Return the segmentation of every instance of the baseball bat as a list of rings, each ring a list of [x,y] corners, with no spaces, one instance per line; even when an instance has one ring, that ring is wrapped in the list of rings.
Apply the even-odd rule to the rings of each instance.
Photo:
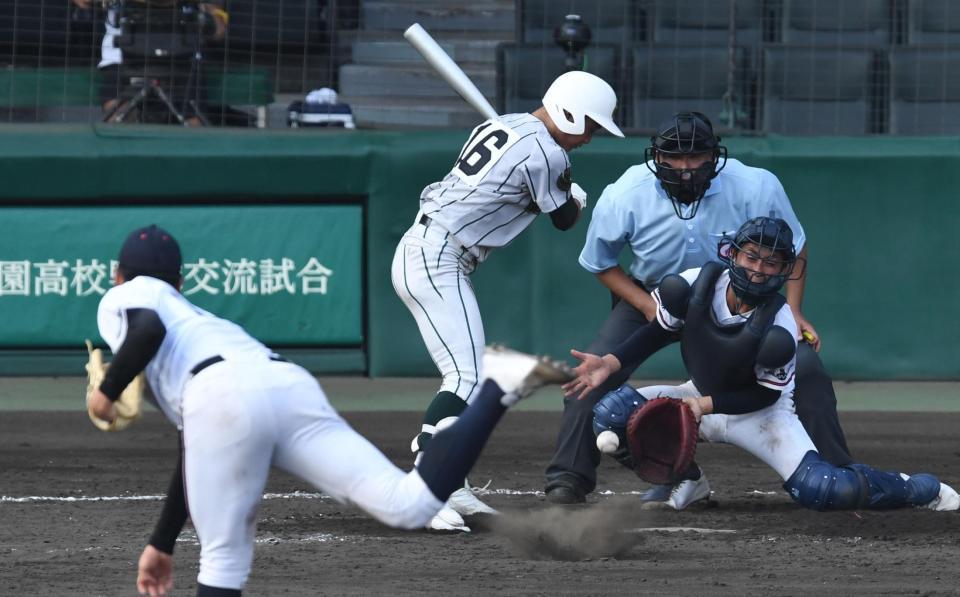
[[[416,22],[404,32],[404,36],[442,78],[485,118],[494,119],[498,117],[497,112],[486,99],[475,85],[463,71],[437,43],[424,28]]]

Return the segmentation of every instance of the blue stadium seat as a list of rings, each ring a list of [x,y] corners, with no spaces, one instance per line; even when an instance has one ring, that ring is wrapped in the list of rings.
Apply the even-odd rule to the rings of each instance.
[[[933,44],[956,45],[960,44],[960,4],[954,0],[910,0],[907,14],[906,33],[906,43],[914,45]]]
[[[653,41],[679,45],[721,45],[727,43],[729,37],[730,3],[725,1],[711,0],[656,0],[653,6]],[[763,41],[766,35],[765,26],[768,20],[764,0],[737,0],[736,5],[736,44],[741,45],[755,45]]]
[[[658,45],[635,47],[631,53],[633,77],[630,126],[637,128],[652,128],[676,111],[693,110],[705,113],[716,126],[730,126],[731,110],[734,127],[750,127],[751,99],[749,67],[751,53],[745,48],[737,48],[731,65],[727,46],[664,46]],[[728,72],[732,66],[733,73],[731,94],[728,99]]]
[[[760,128],[765,132],[791,134],[862,134],[880,132],[877,116],[883,95],[877,85],[876,50],[835,47],[770,46],[763,50],[761,121]]]
[[[783,43],[831,46],[885,46],[893,42],[894,0],[783,0],[782,19],[782,39]]]
[[[938,135],[957,135],[960,131],[960,49],[949,49],[942,46],[928,47],[903,47],[892,49],[889,56],[890,66],[890,101],[889,132],[893,134]]]
[[[565,71],[565,52],[557,46],[545,47],[539,44],[517,44],[505,43],[499,45],[497,51],[497,108],[500,113],[528,112],[539,108],[544,93],[551,82]],[[619,80],[619,58],[617,48],[610,45],[589,46],[585,52],[586,60],[585,70],[603,78],[618,92],[618,98],[622,98]],[[622,115],[615,115],[615,121],[621,122]]]

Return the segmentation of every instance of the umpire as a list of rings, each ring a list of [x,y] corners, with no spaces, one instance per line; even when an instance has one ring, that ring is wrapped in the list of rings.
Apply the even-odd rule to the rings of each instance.
[[[664,276],[718,260],[716,246],[725,233],[734,233],[742,222],[757,216],[784,218],[793,231],[802,272],[786,284],[786,296],[798,325],[797,337],[807,337],[797,351],[797,388],[794,398],[797,414],[821,455],[834,465],[841,466],[852,462],[838,418],[832,382],[817,354],[820,348],[820,337],[801,312],[806,276],[807,239],[779,180],[769,171],[744,165],[736,159],[730,159],[705,114],[682,111],[660,125],[645,152],[645,164],[632,166],[614,183],[608,186],[596,204],[579,262],[612,292],[613,308],[585,353],[606,354],[655,317],[656,307],[650,293]],[[608,392],[622,385],[639,365],[625,363],[623,368],[582,400],[566,399],[555,453],[546,471],[546,497],[551,502],[561,504],[581,503],[596,486],[596,469],[601,459],[591,427],[593,406]],[[628,244],[634,255],[628,272],[619,267],[619,255]]]

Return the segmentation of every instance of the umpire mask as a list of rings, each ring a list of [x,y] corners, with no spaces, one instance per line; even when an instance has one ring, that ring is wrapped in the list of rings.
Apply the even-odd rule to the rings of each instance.
[[[710,120],[700,112],[681,112],[661,124],[656,135],[651,138],[651,145],[645,149],[644,157],[646,165],[655,175],[666,193],[673,203],[676,215],[683,220],[691,219],[696,215],[700,202],[713,180],[726,165],[727,149],[719,144],[720,138],[714,134]],[[711,157],[697,168],[675,168],[663,161],[663,157],[676,157],[707,154]]]

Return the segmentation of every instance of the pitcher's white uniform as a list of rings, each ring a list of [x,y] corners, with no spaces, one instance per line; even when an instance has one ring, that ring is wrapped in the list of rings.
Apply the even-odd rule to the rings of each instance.
[[[796,414],[792,398],[794,390],[796,357],[794,356],[784,367],[773,370],[755,366],[758,385],[782,392],[779,399],[770,406],[744,414],[711,414],[703,416],[700,425],[700,436],[707,441],[733,444],[746,450],[768,464],[785,480],[793,474],[808,451],[816,449]],[[730,281],[728,269],[719,276],[715,285],[711,305],[713,315],[721,328],[745,323],[753,311],[743,314],[731,314],[725,295]],[[658,385],[639,388],[638,392],[649,400],[663,395],[678,399],[702,396],[691,380],[679,386]],[[653,294],[657,307],[657,322],[667,330],[678,331],[683,327],[684,321],[674,317],[663,307],[658,288]],[[788,330],[791,337],[795,336],[796,323],[789,305],[784,304],[776,314],[773,324]],[[679,274],[691,285],[695,282],[702,268],[693,268]]]
[[[564,189],[557,185],[570,165],[566,151],[556,143],[541,120],[530,114],[510,114],[483,123],[474,129],[451,170],[442,181],[427,186],[421,194],[420,208],[413,225],[404,235],[396,250],[392,266],[392,279],[395,290],[413,315],[427,347],[443,378],[440,390],[454,393],[468,403],[474,395],[481,375],[480,360],[485,342],[481,317],[469,276],[494,248],[505,246],[526,229],[538,214],[553,212],[569,200],[569,173]]]
[[[271,465],[297,475],[339,501],[353,503],[386,524],[404,528],[422,528],[442,506],[416,471],[404,474],[335,412],[316,380],[301,367],[281,360],[237,325],[195,307],[167,282],[141,275],[109,290],[101,300],[98,313],[99,332],[115,353],[123,343],[127,333],[127,309],[148,309],[156,312],[166,329],[162,344],[145,369],[146,377],[161,410],[183,433],[184,478],[191,517],[201,544],[199,583],[215,587],[241,589],[250,571],[257,511]],[[197,365],[218,356],[223,358],[192,375]]]

